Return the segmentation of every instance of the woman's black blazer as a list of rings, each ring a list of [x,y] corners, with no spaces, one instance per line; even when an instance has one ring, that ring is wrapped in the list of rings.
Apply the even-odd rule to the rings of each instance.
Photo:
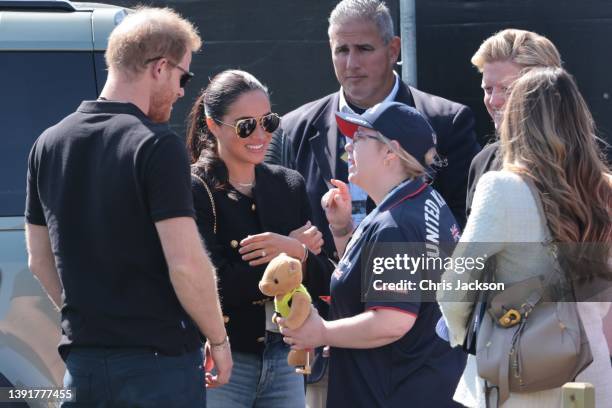
[[[234,350],[249,352],[261,352],[263,348],[263,339],[265,332],[265,312],[262,300],[267,298],[257,289],[266,265],[252,267],[240,258],[238,243],[247,236],[243,226],[252,214],[244,212],[245,205],[238,205],[235,198],[225,190],[215,190],[209,177],[198,167],[192,165],[192,172],[201,177],[208,185],[212,192],[216,213],[217,231],[213,232],[214,220],[211,200],[205,188],[197,178],[192,177],[192,188],[199,232],[217,270],[219,291],[224,315],[228,318],[227,327]],[[261,232],[273,232],[285,235],[302,226],[311,218],[311,209],[307,196],[303,177],[296,171],[275,165],[261,164],[255,167],[256,184],[253,190],[253,200],[255,205],[248,208],[255,212],[261,226]],[[304,270],[304,283],[313,298],[329,294],[329,283],[333,266],[324,253],[316,256],[310,252]]]

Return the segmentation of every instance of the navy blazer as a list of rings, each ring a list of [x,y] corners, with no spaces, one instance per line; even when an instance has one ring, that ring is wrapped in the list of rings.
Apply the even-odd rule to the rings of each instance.
[[[501,170],[502,166],[502,159],[499,152],[500,146],[499,140],[485,146],[473,159],[469,169],[466,202],[466,215],[469,217],[471,210],[472,203],[476,187],[481,176],[489,171],[496,170]]]
[[[343,153],[344,140],[337,128],[335,117],[339,104],[339,91],[320,99],[306,104],[283,116],[280,129],[274,134],[265,161],[297,170],[306,179],[306,188],[313,214],[313,223],[323,232],[326,250],[330,255],[335,251],[333,241],[324,212],[320,204],[321,198],[331,186],[329,179],[334,178],[347,181],[348,176],[348,166],[339,158]],[[447,165],[438,170],[432,186],[443,196],[456,219],[462,228],[465,224],[466,186],[469,166],[473,158],[480,150],[474,130],[474,118],[470,109],[463,105],[418,90],[401,82],[395,100],[415,108],[427,118],[437,135],[438,154],[447,160]]]

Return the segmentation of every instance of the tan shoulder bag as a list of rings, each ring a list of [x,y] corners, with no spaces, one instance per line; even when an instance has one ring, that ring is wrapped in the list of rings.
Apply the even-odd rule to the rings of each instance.
[[[546,274],[516,283],[490,298],[487,303],[487,309],[477,335],[476,356],[478,373],[487,383],[487,404],[489,404],[489,390],[497,387],[498,395],[497,401],[500,406],[508,399],[510,392],[527,393],[560,387],[567,382],[573,381],[593,360],[589,343],[575,301],[553,301],[550,289],[553,282],[564,276],[556,259],[554,244],[546,244],[552,249],[551,268]],[[538,206],[540,216],[544,217],[542,206],[534,186],[527,182]]]

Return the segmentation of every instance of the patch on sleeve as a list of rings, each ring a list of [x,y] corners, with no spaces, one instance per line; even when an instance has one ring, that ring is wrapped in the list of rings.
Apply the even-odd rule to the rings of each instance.
[[[460,230],[457,224],[453,224],[451,228],[450,229],[451,234],[455,242],[457,242],[460,240],[461,236]]]

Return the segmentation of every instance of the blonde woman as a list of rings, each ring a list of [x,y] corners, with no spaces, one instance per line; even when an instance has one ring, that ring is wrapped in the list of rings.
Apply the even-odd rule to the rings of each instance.
[[[349,164],[349,181],[364,189],[377,206],[359,225],[354,232],[351,218],[351,201],[347,184],[333,179],[334,186],[323,198],[322,203],[341,259],[331,278],[331,320],[325,321],[314,311],[303,327],[296,330],[281,330],[287,342],[295,348],[307,348],[325,345],[331,345],[327,407],[378,407],[459,407],[451,398],[465,363],[465,354],[460,350],[452,350],[447,343],[436,336],[434,328],[441,315],[435,302],[426,302],[411,298],[378,299],[361,297],[362,271],[374,259],[368,247],[373,244],[389,245],[402,242],[425,243],[429,234],[441,243],[454,243],[459,235],[459,228],[449,208],[440,195],[424,181],[435,156],[435,135],[429,124],[418,111],[401,103],[383,102],[369,109],[362,115],[336,113],[338,129],[352,141],[346,145]]]
[[[608,259],[612,235],[611,216],[612,189],[609,170],[598,147],[591,115],[571,76],[561,68],[534,68],[514,82],[500,128],[500,146],[504,169],[485,174],[477,185],[472,212],[460,243],[479,243],[466,248],[462,254],[495,256],[495,281],[510,284],[549,272],[549,252],[544,244],[549,238],[558,245],[560,259],[572,259],[572,243],[600,243],[605,249],[594,255],[594,265],[603,265],[600,271],[570,261],[562,271],[579,291],[585,281],[597,275],[610,279]],[[612,370],[601,321],[610,304],[581,302],[578,308],[593,353],[593,363],[575,379],[595,384],[597,406],[605,407],[612,406]],[[451,346],[463,343],[471,304],[466,302],[441,302],[442,311],[450,330]],[[561,402],[561,388],[529,393],[513,393],[500,405],[504,407],[559,407]],[[477,391],[473,402],[460,401],[469,406],[485,406],[484,388],[478,380]],[[451,282],[459,277],[452,271],[447,271],[442,278]],[[532,181],[538,194],[531,193],[526,180]],[[538,201],[542,204],[544,217],[539,216]],[[476,270],[468,278],[481,279]],[[464,377],[460,388],[471,381]],[[458,395],[467,395],[458,388]],[[517,243],[534,243],[529,245],[517,245]]]

